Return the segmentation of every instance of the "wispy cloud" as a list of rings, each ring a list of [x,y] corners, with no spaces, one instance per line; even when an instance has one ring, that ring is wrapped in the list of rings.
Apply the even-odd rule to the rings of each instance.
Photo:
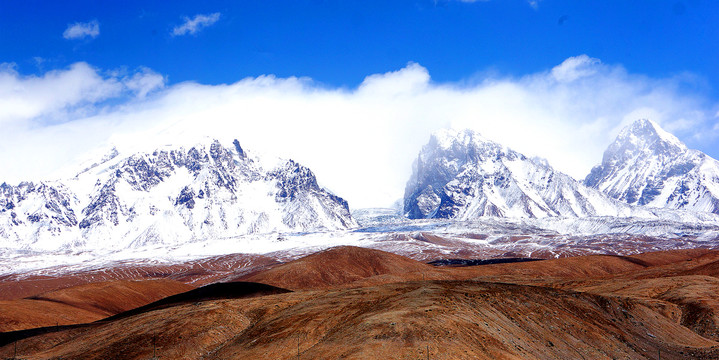
[[[221,15],[218,11],[217,13],[207,14],[206,15],[202,14],[195,15],[193,18],[184,17],[184,23],[180,25],[173,28],[172,33],[173,36],[179,36],[189,34],[195,34],[201,30],[214,24],[218,21]]]
[[[73,24],[69,24],[63,35],[64,38],[69,40],[74,39],[80,39],[88,37],[95,38],[100,34],[99,22],[97,20],[93,20],[85,23],[77,22]]]
[[[0,66],[0,128],[0,182],[35,178],[68,165],[87,151],[112,143],[126,153],[167,144],[189,144],[205,135],[227,141],[237,138],[247,150],[290,157],[312,168],[321,183],[350,201],[351,207],[384,206],[401,197],[414,160],[432,131],[446,127],[471,128],[526,155],[544,157],[555,167],[580,179],[601,159],[602,153],[623,126],[641,117],[649,117],[686,140],[697,134],[717,134],[716,107],[701,96],[685,91],[692,86],[680,78],[657,79],[627,72],[622,66],[607,64],[583,54],[566,60],[554,68],[519,78],[496,76],[468,84],[435,83],[428,70],[415,62],[395,71],[367,76],[356,89],[328,88],[306,78],[262,76],[221,85],[205,85],[189,82],[164,87],[164,78],[148,69],[110,75],[82,63],[37,77],[19,75],[12,66]],[[714,148],[708,136],[706,148]]]

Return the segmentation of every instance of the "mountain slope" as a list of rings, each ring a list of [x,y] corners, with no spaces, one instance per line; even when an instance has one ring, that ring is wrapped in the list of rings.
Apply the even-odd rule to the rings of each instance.
[[[404,211],[411,218],[451,218],[465,220],[483,216],[534,218],[558,216],[575,217],[599,215],[616,216],[627,216],[641,214],[643,210],[633,208],[609,198],[597,190],[585,187],[566,174],[556,171],[544,160],[530,158],[489,140],[470,130],[461,131],[443,130],[432,135],[428,144],[424,146],[415,164],[413,175],[406,187]]]
[[[63,181],[34,183],[26,182],[14,187],[3,183],[0,187],[0,236],[13,246],[35,249],[74,248],[117,248],[136,247],[153,244],[173,244],[206,238],[229,237],[254,233],[286,232],[345,229],[357,225],[350,215],[347,202],[319,187],[311,170],[291,160],[271,162],[247,154],[236,141],[227,148],[215,140],[190,147],[166,147],[147,153],[139,153],[124,157],[115,150],[71,179]]]
[[[349,284],[355,281],[379,275],[405,275],[411,273],[431,272],[435,269],[429,265],[398,255],[378,250],[349,246],[342,246],[328,249],[293,261],[268,270],[242,277],[241,280],[263,283],[294,290],[307,289],[318,289]]]
[[[635,205],[709,212],[719,214],[719,162],[700,151],[689,149],[674,136],[661,129],[657,124],[649,120],[638,120],[621,131],[614,142],[605,151],[601,164],[593,168],[584,181],[586,185],[602,191],[614,198]]]

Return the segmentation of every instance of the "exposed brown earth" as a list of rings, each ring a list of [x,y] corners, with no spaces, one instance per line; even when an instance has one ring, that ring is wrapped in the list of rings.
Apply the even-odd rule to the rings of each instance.
[[[98,320],[151,303],[168,296],[191,290],[193,286],[171,280],[148,280],[144,281],[117,281],[86,284],[45,293],[24,299],[0,301],[0,331],[11,331],[39,327],[84,323]]]
[[[462,359],[672,359],[719,359],[719,251],[698,249],[659,252],[629,256],[587,256],[530,262],[463,267],[435,267],[396,255],[368,249],[341,246],[262,271],[235,276],[296,291],[248,298],[200,299],[137,312],[111,320],[25,338],[0,348],[0,358],[11,356],[16,345],[20,356],[27,359],[71,358],[76,359],[148,359],[154,355],[164,359]],[[77,293],[66,292],[58,298],[85,312],[98,309]]]
[[[437,268],[399,255],[377,250],[348,246],[343,246],[325,250],[267,270],[241,277],[240,280],[264,283],[279,287],[295,290],[304,289],[319,289],[348,284],[363,279],[381,275],[391,275],[401,277],[411,276],[411,274],[421,277],[421,273],[428,273],[437,272]]]

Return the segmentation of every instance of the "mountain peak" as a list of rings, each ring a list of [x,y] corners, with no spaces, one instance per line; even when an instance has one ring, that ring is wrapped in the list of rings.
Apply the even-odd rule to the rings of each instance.
[[[455,144],[466,146],[472,143],[485,143],[492,142],[483,137],[480,133],[470,129],[456,130],[458,129],[441,129],[436,131],[431,135],[430,144],[435,143],[440,149],[450,149]]]
[[[716,181],[719,177],[719,162],[696,150],[691,150],[673,135],[665,131],[653,121],[642,119],[623,129],[612,144],[606,150],[601,164],[593,168],[585,180],[585,185],[601,190],[613,198],[632,204],[719,213],[719,194],[716,189]]]
[[[664,130],[654,121],[647,119],[639,119],[623,129],[618,136],[613,146],[618,148],[642,150],[643,149],[656,151],[664,151],[671,148],[677,150],[686,151],[686,146],[674,135]]]

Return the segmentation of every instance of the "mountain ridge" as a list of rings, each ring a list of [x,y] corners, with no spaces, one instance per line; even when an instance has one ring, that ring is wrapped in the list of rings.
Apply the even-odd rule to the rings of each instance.
[[[531,158],[490,140],[471,130],[456,131],[452,130],[442,130],[432,135],[416,160],[413,174],[406,186],[404,212],[411,218],[450,218],[464,220],[482,216],[537,218],[559,216],[577,217],[588,216],[650,216],[649,212],[628,206],[607,197],[599,191],[587,188],[569,176],[553,169],[546,160]]]
[[[345,200],[321,188],[311,170],[292,160],[277,160],[273,163],[255,156],[249,156],[236,141],[226,147],[216,140],[187,147],[161,148],[151,152],[120,156],[115,149],[99,161],[79,171],[75,177],[58,181],[23,182],[16,186],[0,184],[0,236],[23,246],[46,248],[116,245],[135,247],[151,244],[168,244],[210,237],[223,237],[257,233],[347,229],[356,226]]]
[[[594,167],[584,180],[585,185],[603,191],[611,197],[629,204],[660,208],[678,209],[709,212],[719,214],[719,161],[697,150],[690,149],[674,136],[666,132],[655,122],[641,118],[623,129],[603,155],[602,163]]]

